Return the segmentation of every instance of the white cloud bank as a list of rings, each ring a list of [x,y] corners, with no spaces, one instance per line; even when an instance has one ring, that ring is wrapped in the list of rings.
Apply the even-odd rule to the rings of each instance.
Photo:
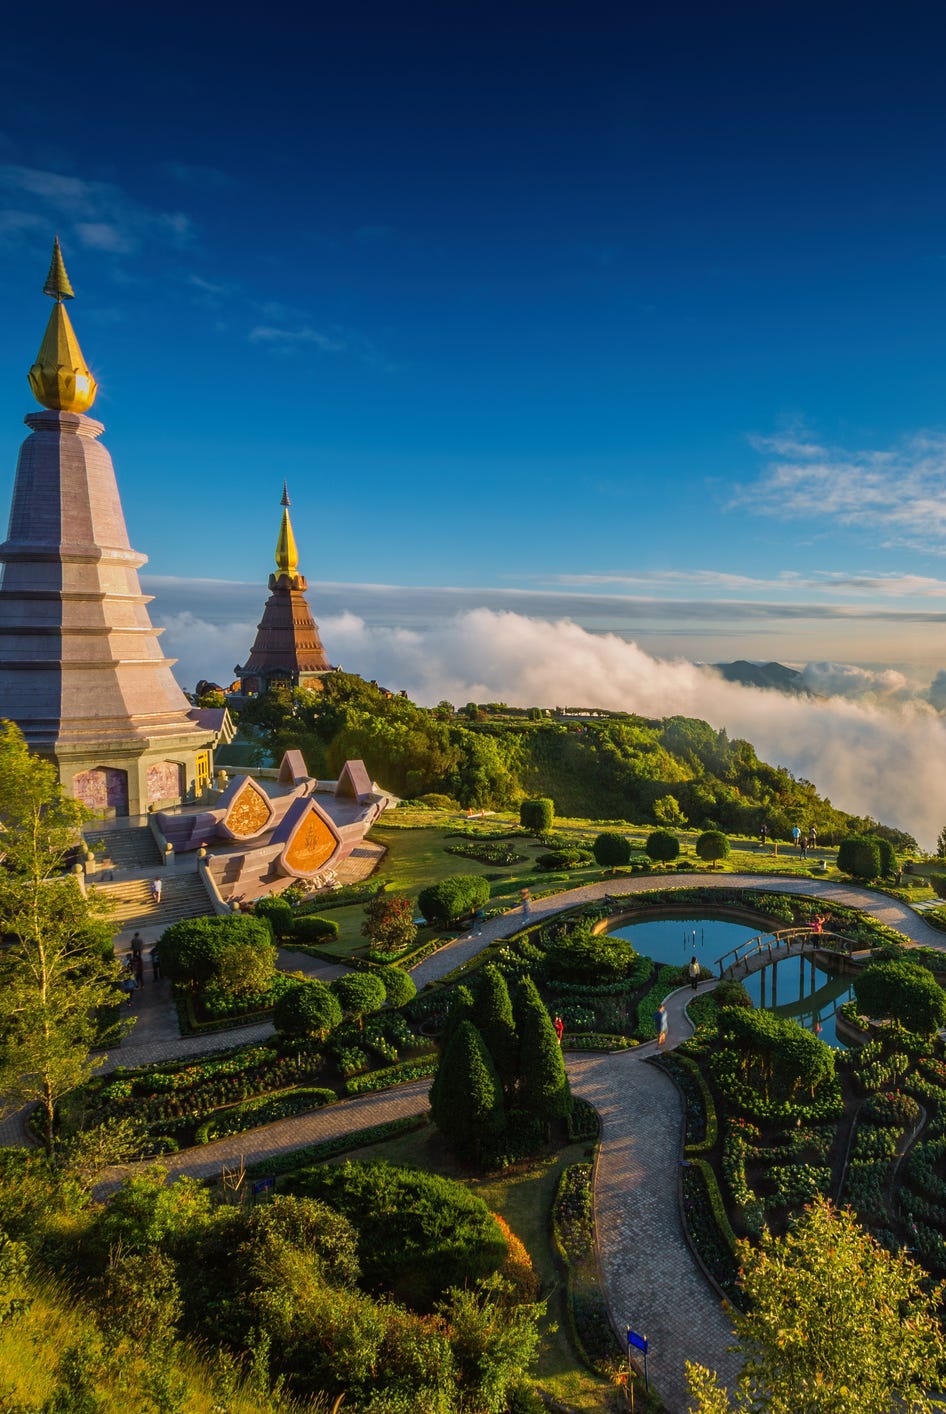
[[[322,632],[333,659],[347,669],[406,692],[419,703],[501,701],[520,706],[586,706],[636,712],[646,716],[691,715],[751,741],[761,757],[811,781],[841,809],[873,816],[907,830],[929,848],[946,818],[946,724],[926,701],[906,698],[906,686],[899,674],[869,674],[825,664],[815,665],[809,686],[816,691],[845,690],[864,700],[795,698],[726,682],[715,673],[684,660],[660,660],[615,634],[595,634],[569,621],[536,620],[515,612],[477,608],[417,629],[371,626],[351,612],[322,620]],[[169,641],[199,634],[205,660],[224,651],[236,663],[253,638],[250,623],[208,625],[189,614],[166,620]],[[181,641],[167,645],[181,651]]]

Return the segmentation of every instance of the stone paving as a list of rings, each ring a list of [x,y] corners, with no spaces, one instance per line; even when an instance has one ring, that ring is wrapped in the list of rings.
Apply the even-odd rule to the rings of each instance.
[[[571,1055],[566,1059],[573,1090],[593,1103],[603,1118],[595,1191],[599,1251],[608,1302],[617,1329],[631,1325],[651,1340],[650,1372],[671,1414],[682,1414],[686,1406],[683,1360],[697,1360],[730,1381],[735,1368],[727,1349],[732,1332],[719,1301],[697,1267],[682,1232],[677,1195],[682,1119],[676,1091],[668,1078],[642,1062],[657,1049],[655,1042],[632,1051],[610,1055]],[[854,886],[818,880],[776,876],[681,874],[609,880],[533,901],[528,920],[518,908],[449,944],[412,971],[419,989],[469,961],[490,942],[587,901],[677,887],[756,887],[812,896],[861,908],[920,943],[946,951],[946,938],[899,901]],[[366,1095],[168,1158],[169,1173],[206,1177],[244,1161],[255,1164],[275,1155],[427,1108],[428,1081],[417,1081],[377,1095]],[[104,1070],[191,1055],[266,1038],[273,1030],[269,1024],[220,1033],[212,1038],[180,1038],[167,983],[148,980],[138,995],[140,1030],[106,1059]],[[668,998],[669,1048],[686,1038],[691,1029],[685,1010],[691,991],[684,989]],[[293,952],[280,954],[280,966],[328,979],[344,970]],[[19,1115],[0,1126],[0,1144],[24,1143]]]

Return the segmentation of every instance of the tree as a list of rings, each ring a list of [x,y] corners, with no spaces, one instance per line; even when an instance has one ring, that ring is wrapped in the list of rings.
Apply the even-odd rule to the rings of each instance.
[[[335,979],[331,984],[331,988],[346,1014],[362,1023],[364,1016],[380,1009],[385,1004],[386,996],[384,984],[380,977],[368,972],[353,971]]]
[[[456,921],[487,903],[490,896],[489,884],[485,877],[478,875],[452,875],[422,890],[418,898],[418,903],[423,915],[429,922],[445,925]]]
[[[715,867],[718,862],[728,857],[730,850],[730,841],[725,834],[717,830],[707,830],[698,837],[695,848],[699,858]]]
[[[688,1366],[694,1414],[750,1414],[888,1414],[895,1409],[907,1414],[931,1414],[935,1406],[928,1391],[942,1388],[946,1365],[946,1346],[936,1313],[944,1287],[925,1291],[926,1273],[901,1253],[889,1253],[860,1228],[850,1210],[836,1211],[827,1200],[818,1199],[783,1238],[764,1237],[760,1247],[739,1243],[743,1288],[749,1304],[745,1315],[730,1309],[743,1368],[731,1398],[701,1366]]]
[[[362,935],[369,938],[373,948],[386,953],[400,953],[412,947],[417,938],[417,929],[413,921],[414,907],[413,901],[405,895],[391,894],[379,892],[365,905],[365,919],[361,929]]]
[[[515,1082],[519,1047],[512,1006],[505,978],[493,964],[488,964],[481,970],[479,986],[474,999],[472,1017],[494,1062],[505,1092],[508,1094]]]
[[[592,848],[596,862],[602,867],[614,868],[625,865],[630,861],[632,851],[630,842],[624,835],[610,831],[601,833],[595,838]]]
[[[6,1111],[37,1100],[43,1117],[43,1140],[48,1155],[53,1153],[55,1103],[87,1079],[105,1057],[90,1054],[98,1035],[101,1012],[117,1003],[118,969],[112,953],[111,931],[93,902],[84,898],[74,878],[63,875],[67,859],[75,848],[85,813],[79,803],[64,796],[53,764],[29,753],[19,729],[10,722],[0,722],[0,814],[3,866],[0,870],[0,927],[9,944],[0,951],[0,1091]]]
[[[384,986],[386,995],[386,1003],[393,1008],[399,1008],[404,1006],[416,996],[416,985],[408,972],[401,968],[391,966],[379,970],[376,975],[380,978]]]
[[[649,858],[654,861],[670,862],[677,859],[680,853],[680,846],[678,838],[668,830],[657,830],[650,834],[645,845],[645,850]]]
[[[520,824],[522,828],[535,835],[546,833],[553,828],[554,816],[554,803],[552,799],[545,797],[533,799],[525,799],[520,802]]]
[[[291,935],[293,930],[293,911],[291,905],[283,897],[271,895],[258,899],[253,908],[254,916],[266,918],[271,926],[274,938],[277,942]]]
[[[909,1030],[928,1036],[946,1022],[946,993],[927,969],[904,958],[878,961],[871,964],[855,977],[854,988],[858,1008],[870,1017],[893,1017]]]
[[[936,849],[936,854],[939,859],[946,859],[946,825],[941,830],[937,838]]]
[[[495,1140],[503,1131],[505,1123],[501,1083],[490,1055],[476,1027],[470,1021],[461,1021],[440,1060],[430,1091],[430,1103],[433,1120],[454,1150],[462,1156],[479,1162],[484,1143]]]
[[[278,997],[272,1018],[277,1031],[285,1035],[308,1035],[323,1039],[342,1022],[341,1004],[330,988],[320,981],[314,979],[301,982]]]
[[[653,807],[653,817],[657,824],[671,828],[685,828],[688,819],[681,808],[678,800],[674,795],[669,794],[655,800]]]
[[[520,981],[516,998],[515,1014],[519,1041],[519,1080],[516,1102],[524,1109],[538,1116],[547,1126],[555,1119],[566,1118],[571,1112],[572,1100],[560,1045],[548,1012],[531,977],[526,976]]]
[[[877,840],[859,836],[849,836],[841,842],[838,851],[837,866],[840,871],[849,874],[853,877],[868,880],[878,877],[881,872],[881,860]]]

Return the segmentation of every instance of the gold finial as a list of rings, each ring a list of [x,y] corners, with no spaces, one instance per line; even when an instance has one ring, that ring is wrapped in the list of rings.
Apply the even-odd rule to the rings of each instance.
[[[43,292],[58,302],[74,298],[74,292],[68,277],[63,260],[58,234],[55,238],[52,259]]]
[[[290,502],[285,481],[281,501],[283,511],[275,558],[278,573],[287,575],[291,578],[296,577],[298,570],[298,553],[289,515]]]
[[[55,302],[36,361],[30,370],[28,378],[33,393],[39,403],[48,409],[84,413],[93,404],[97,391],[97,385],[85,361],[76,336],[62,301],[75,297],[66,270],[57,236],[54,246],[52,259],[44,290]]]

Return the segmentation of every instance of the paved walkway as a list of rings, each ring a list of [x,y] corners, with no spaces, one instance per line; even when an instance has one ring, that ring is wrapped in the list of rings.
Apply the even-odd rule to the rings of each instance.
[[[596,1228],[605,1290],[614,1325],[621,1332],[629,1325],[650,1340],[649,1373],[670,1414],[683,1414],[687,1405],[684,1361],[696,1361],[717,1372],[726,1384],[734,1380],[738,1365],[728,1349],[734,1333],[718,1299],[693,1258],[683,1232],[678,1201],[678,1168],[682,1142],[682,1113],[676,1089],[668,1077],[643,1061],[657,1051],[656,1041],[631,1051],[604,1055],[570,1055],[566,1062],[573,1091],[593,1104],[602,1118],[602,1135],[595,1181]],[[693,995],[688,987],[672,994],[667,1003],[669,1029],[667,1048],[673,1048],[693,1032],[684,1008]],[[701,990],[710,990],[715,983],[703,984]]]

